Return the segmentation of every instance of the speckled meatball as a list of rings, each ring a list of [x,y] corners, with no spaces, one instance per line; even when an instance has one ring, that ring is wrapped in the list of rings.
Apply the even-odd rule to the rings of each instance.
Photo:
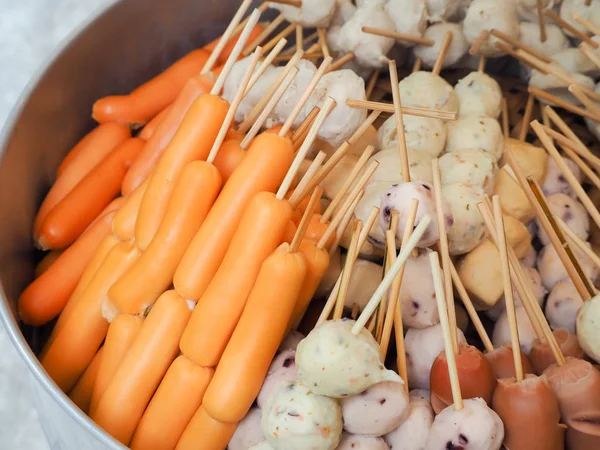
[[[485,73],[477,71],[475,71],[458,81],[455,87],[455,91],[459,101],[459,113],[461,117],[473,115],[476,116],[485,116],[497,119],[500,115],[501,111],[502,91],[497,81]]]
[[[576,320],[578,311],[583,305],[583,301],[577,290],[571,280],[567,279],[557,283],[553,288],[548,297],[545,309],[545,313],[549,323],[553,329],[563,328],[574,334],[576,330]]]
[[[531,246],[526,255],[520,260],[522,264],[531,268],[534,268],[536,264],[537,258],[537,252],[533,246]]]
[[[524,353],[529,354],[533,342],[537,337],[525,310],[523,307],[517,307],[515,310],[519,335],[520,348]],[[498,347],[511,342],[511,336],[507,313],[504,311],[497,320],[492,335],[493,346]]]
[[[516,39],[519,37],[519,21],[517,9],[514,2],[499,2],[496,0],[474,0],[467,10],[465,19],[463,24],[465,36],[470,44],[473,44],[483,30],[497,29]],[[482,45],[480,50],[482,54],[491,57],[501,56],[502,52],[495,47],[496,38],[492,37],[487,42]]]
[[[600,27],[600,3],[594,0],[590,2],[590,6],[586,5],[586,0],[563,0],[560,9],[560,17],[564,19],[568,23],[580,31],[589,34],[589,32],[581,25],[573,19],[573,14],[578,14],[595,25]],[[569,31],[565,30],[565,31],[570,37],[574,37]]]
[[[305,336],[301,333],[293,330],[286,336],[280,345],[278,352],[282,352],[286,350],[295,350],[298,344]]]
[[[336,450],[352,450],[356,449],[363,450],[391,450],[382,438],[377,437],[354,435],[347,433],[343,433],[339,444]]]
[[[391,183],[402,183],[404,180],[402,176],[400,153],[399,147],[390,147],[376,153],[370,158],[369,163],[373,161],[379,162],[379,165],[370,179],[371,183],[383,181]],[[411,149],[407,149],[410,176],[412,181],[420,181],[428,183],[432,183],[432,173],[431,158],[428,154],[417,151]]]
[[[586,210],[581,203],[565,194],[558,193],[548,196],[546,199],[551,212],[558,217],[578,236],[585,241],[589,238],[590,220]],[[538,236],[544,245],[548,244],[550,241],[546,233],[542,227],[538,219],[536,219],[538,226]]]
[[[544,74],[533,68],[529,81],[529,85],[546,91],[550,94],[574,104],[581,105],[580,101],[568,91],[568,83],[551,74]],[[551,63],[557,71],[568,75],[585,89],[594,90],[594,83],[593,79],[586,75],[580,73],[570,72],[564,68],[556,61]],[[553,104],[540,98],[539,101],[546,104]]]
[[[427,7],[428,17],[431,22],[444,21],[454,21],[464,14],[467,7],[471,0],[424,0]]]
[[[452,152],[464,148],[479,148],[489,153],[497,162],[502,155],[504,140],[500,125],[497,120],[483,116],[466,116],[447,123],[448,134],[446,145],[446,152]]]
[[[239,424],[235,432],[228,445],[228,450],[246,450],[257,444],[262,443],[265,439],[260,425],[262,413],[259,408],[252,408],[242,420]]]
[[[552,290],[555,284],[568,278],[568,274],[558,256],[552,244],[547,244],[540,252],[538,256],[537,267],[542,278],[542,281],[547,290]],[[593,283],[597,281],[600,275],[600,269],[580,250],[576,247],[571,247],[584,272]]]
[[[600,316],[600,295],[596,294],[592,299],[586,301],[579,311],[576,324],[578,341],[581,347],[589,357],[593,359],[596,363],[600,363],[600,334],[599,330]]]
[[[290,22],[295,22],[307,28],[320,27],[326,28],[330,23],[334,15],[336,4],[336,0],[303,0],[300,8],[290,5],[275,3],[269,3],[270,7],[280,11],[283,16]]]
[[[453,224],[448,230],[448,240],[449,250],[451,255],[460,255],[468,252],[475,248],[485,237],[486,229],[485,225],[476,205],[484,199],[484,192],[480,189],[464,183],[455,183],[442,186],[442,194],[449,205],[452,212]]]
[[[446,125],[442,120],[433,118],[428,118],[416,116],[404,115],[403,119],[406,143],[408,149],[426,154],[432,158],[439,156],[443,151],[446,143],[447,131]],[[380,149],[387,149],[398,145],[397,131],[395,118],[392,114],[383,124],[378,131],[378,143]]]
[[[453,88],[448,82],[438,75],[424,71],[418,71],[412,73],[399,82],[400,95],[403,106],[407,106],[420,107],[430,109],[438,109],[453,112],[458,112],[458,99]]]
[[[564,194],[576,199],[576,195],[568,182],[556,164],[553,158],[550,158],[548,162],[547,174],[542,187],[543,193],[548,196],[559,193]],[[565,162],[571,171],[577,178],[580,183],[584,180],[579,166],[569,158],[564,158]]]
[[[423,2],[411,0],[389,0],[385,6],[385,10],[394,24],[396,31],[413,36],[422,36],[425,31],[427,24],[427,11],[426,6]],[[405,41],[397,41],[400,45],[409,47],[413,45]]]
[[[439,316],[435,296],[432,273],[427,253],[424,253],[416,257],[412,257],[407,260],[403,279],[408,281],[402,283],[400,295],[403,323],[406,328],[426,328],[439,323]]]
[[[407,419],[397,428],[383,437],[392,450],[425,450],[426,441],[432,424],[434,419],[434,414],[430,404],[428,391],[414,390],[410,392],[410,405]]]
[[[271,394],[276,390],[281,383],[295,380],[297,376],[297,369],[295,363],[295,350],[285,350],[274,358],[268,370],[265,380],[257,398],[257,405],[262,408]]]
[[[559,52],[569,48],[569,41],[559,26],[554,24],[546,23],[546,35],[547,37],[545,42],[541,42],[539,25],[536,17],[535,22],[528,22],[526,21],[520,22],[520,41],[524,44],[529,46],[541,53],[551,58]],[[520,0],[521,3],[533,1],[533,8],[537,11],[536,4],[536,0]]]
[[[487,152],[476,148],[472,149],[464,148],[453,152],[444,154],[439,160],[439,164],[441,175],[441,180],[443,185],[457,183],[469,184],[474,187],[482,189],[484,192],[491,195],[494,189],[498,167],[496,160]]]
[[[454,66],[467,52],[470,47],[463,32],[463,27],[459,24],[442,22],[433,24],[426,29],[423,37],[433,40],[436,43],[432,46],[422,45],[416,45],[414,48],[414,54],[422,59],[423,68],[433,68],[442,47],[447,32],[451,32],[453,37],[443,62],[442,68],[446,68]]]

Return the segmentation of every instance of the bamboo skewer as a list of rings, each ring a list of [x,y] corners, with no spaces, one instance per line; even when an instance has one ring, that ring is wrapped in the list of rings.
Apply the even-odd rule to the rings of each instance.
[[[297,43],[296,46],[290,48],[283,52],[282,51],[282,56],[289,56],[293,54],[299,50],[304,50],[305,47],[310,44],[316,39],[318,39],[318,34],[315,30],[315,32],[306,37],[302,40],[301,48],[299,47]]]
[[[320,201],[321,197],[323,193],[323,189],[319,187],[316,187],[311,196],[310,200],[299,224],[296,232],[290,245],[289,253],[296,253],[300,246],[302,240],[309,226],[311,219],[315,212]]]
[[[242,53],[242,56],[248,56],[256,47],[260,45],[281,25],[286,21],[285,17],[281,14],[270,22],[268,26],[261,32],[257,38],[248,45]]]
[[[328,71],[328,72],[332,72],[337,70],[347,63],[355,59],[355,55],[353,52],[349,52],[334,62],[330,67]]]
[[[244,28],[250,19],[250,15],[243,20],[235,27],[233,31],[232,36],[234,36],[241,32]],[[268,3],[264,3],[262,4],[256,8],[261,14],[265,12],[269,7]]]
[[[509,55],[523,63],[537,70],[544,75],[548,75],[549,74],[546,68],[541,64],[545,64],[543,62],[536,59],[528,58],[522,53],[518,53],[518,50],[514,50],[512,47],[502,42],[495,42],[494,46],[503,52]]]
[[[302,7],[302,1],[300,0],[268,0],[272,3],[276,3],[288,5],[300,8]]]
[[[310,112],[304,120],[293,133],[291,138],[294,145],[298,141],[304,139],[312,123],[320,111],[320,108],[316,105]]]
[[[303,27],[300,25],[296,25],[296,51],[303,51],[304,47],[303,43],[304,37],[303,38],[304,32]]]
[[[384,261],[382,273],[382,280],[385,276],[385,275],[392,265],[392,256],[396,257],[393,255],[389,252],[388,238],[391,231],[392,235],[391,238],[395,241],[395,230],[397,229],[399,220],[398,212],[396,210],[392,210],[388,229],[385,233],[385,238]],[[377,323],[375,338],[380,345],[380,352],[381,350],[381,343],[384,329],[384,325],[386,318],[386,314],[388,307],[392,301],[391,292],[391,287],[386,296],[384,295],[376,311]]]
[[[521,41],[499,30],[493,29],[490,32],[490,34],[497,38],[498,38],[510,45],[526,52],[545,63],[551,63],[552,59],[548,57],[534,48],[525,44]],[[543,22],[543,15],[542,20]]]
[[[369,79],[367,85],[365,93],[365,97],[367,100],[370,98],[374,88],[376,84],[380,74],[380,70],[379,69],[375,69]]]
[[[575,162],[580,169],[595,186],[600,190],[600,177],[580,158],[578,154],[577,154],[567,146],[561,146],[564,151],[569,157],[569,158]]]
[[[393,99],[395,123],[397,134],[398,148],[400,155],[401,171],[402,177],[404,182],[410,182],[410,176],[408,154],[402,110],[397,71],[396,62],[395,60],[390,60],[389,65],[390,83],[391,81]]]
[[[420,36],[412,35],[407,34],[385,29],[376,28],[367,26],[363,26],[360,30],[364,33],[390,38],[418,45],[421,45],[430,47],[436,45],[434,40],[425,38]]]
[[[481,46],[489,39],[490,35],[490,30],[483,30],[475,40],[469,50],[469,54],[472,56],[477,56],[480,52]]]
[[[521,127],[519,135],[519,141],[525,141],[528,132],[531,119],[535,102],[535,95],[529,94],[522,122],[521,123]]]
[[[502,124],[503,134],[505,139],[509,139],[510,135],[509,124],[508,111],[507,102],[505,97],[503,97],[502,100],[501,104],[502,110]]]
[[[420,71],[422,66],[422,60],[420,57],[416,57],[412,68],[411,73],[414,73]]]
[[[325,58],[330,58],[331,54],[327,43],[326,36],[326,30],[323,28],[319,28],[317,29],[318,37],[319,45],[320,45],[322,53]]]
[[[302,178],[294,190],[295,193],[298,190],[304,190],[317,173],[325,159],[326,155],[323,151],[320,151],[315,158]],[[317,185],[313,190],[317,188]]]
[[[479,56],[478,68],[478,72],[480,73],[484,73],[487,60],[487,59],[484,54]]]
[[[269,53],[265,59],[261,63],[257,70],[253,74],[247,87],[245,93],[246,96],[257,82],[270,66],[274,59],[281,51],[287,43],[287,39],[282,38]],[[263,52],[266,51],[263,47]]]
[[[349,285],[352,274],[355,258],[351,257],[347,257],[342,274],[342,279],[339,292],[337,296],[334,310],[333,319],[341,319]],[[349,253],[353,255],[357,252],[359,235],[360,235],[362,227],[362,222],[356,219],[349,248]]]
[[[405,106],[401,108],[403,114],[430,118],[435,118],[448,121],[451,120],[456,120],[457,114],[452,112],[416,107],[411,107]],[[378,102],[358,100],[350,100],[346,100],[346,104],[351,107],[366,109],[382,112],[394,113],[395,109],[393,104]]]
[[[585,254],[596,266],[600,268],[600,257],[587,245],[585,241],[578,236],[575,232],[573,232],[569,226],[557,216],[554,216],[554,218],[570,242],[571,242]]]
[[[453,36],[452,32],[448,31],[446,33],[438,55],[432,70],[432,73],[438,75],[441,71],[449,48],[453,40]]]
[[[589,36],[567,22],[551,9],[545,9],[543,14],[562,28],[572,34],[578,39],[587,43],[596,49],[600,47],[599,44],[592,40]]]
[[[595,35],[600,35],[600,27],[597,26],[580,15],[576,13],[574,13],[572,17],[578,23],[585,28],[590,32]],[[591,0],[586,0],[586,5],[589,6],[591,2]]]
[[[263,46],[263,50],[266,52],[275,46],[280,40],[288,37],[296,29],[296,25],[292,23],[285,28],[266,43]]]
[[[600,59],[586,43],[581,43],[578,48],[579,48],[582,53],[591,61],[595,64],[597,68],[600,68]]]
[[[579,107],[571,103],[559,98],[540,89],[533,86],[528,86],[528,92],[532,94],[538,98],[545,100],[557,106],[567,110],[573,113],[590,119],[596,121],[600,121],[600,117],[596,115],[585,109]]]
[[[589,98],[583,90],[577,85],[571,84],[568,88],[569,92],[571,92],[587,109],[598,117],[600,117],[600,107],[595,103],[591,100]]]
[[[536,5],[538,22],[540,30],[540,40],[542,43],[546,42],[547,38],[545,19],[543,13],[544,6],[543,5],[543,0],[536,0]]]

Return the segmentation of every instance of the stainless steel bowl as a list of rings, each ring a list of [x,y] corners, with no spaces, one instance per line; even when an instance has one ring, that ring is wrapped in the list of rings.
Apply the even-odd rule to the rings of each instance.
[[[90,115],[94,100],[108,94],[127,93],[191,49],[216,37],[230,19],[239,2],[232,0],[122,0],[102,12],[71,37],[30,84],[8,121],[0,139],[0,316],[13,343],[24,360],[31,375],[34,400],[52,449],[117,449],[123,447],[98,427],[73,404],[48,377],[34,354],[44,338],[43,332],[20,327],[15,314],[18,296],[32,278],[35,258],[31,239],[33,218],[44,194],[52,182],[59,163],[69,149],[93,124]]]

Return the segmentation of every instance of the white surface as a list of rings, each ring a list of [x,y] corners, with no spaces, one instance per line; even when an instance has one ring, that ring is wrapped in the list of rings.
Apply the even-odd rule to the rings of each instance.
[[[101,6],[111,3],[111,0],[25,0],[17,2],[13,0],[0,0],[0,59],[3,63],[0,73],[0,122],[3,126],[18,97],[35,72],[62,40],[88,17]],[[14,450],[46,450],[50,448],[41,427],[30,396],[30,380],[24,364],[12,346],[2,325],[0,325],[0,448]]]

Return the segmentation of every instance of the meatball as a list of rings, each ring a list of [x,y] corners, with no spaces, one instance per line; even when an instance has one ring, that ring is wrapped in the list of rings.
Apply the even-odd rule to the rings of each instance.
[[[485,73],[475,71],[458,81],[455,87],[455,91],[459,101],[459,113],[461,117],[473,115],[476,116],[485,116],[496,119],[501,115],[502,91],[497,81]]]
[[[521,351],[527,354],[530,352],[533,342],[537,337],[534,329],[524,308],[522,306],[515,309]],[[492,336],[492,341],[495,348],[511,342],[511,336],[507,313],[504,311],[495,324]]]
[[[400,296],[403,323],[406,328],[426,328],[439,323],[439,316],[435,296],[435,292],[433,282],[433,277],[427,253],[424,253],[417,257],[412,257],[407,260],[403,279],[407,281],[402,283],[401,287]]]
[[[547,174],[542,187],[543,193],[547,196],[560,193],[565,194],[573,198],[577,198],[571,186],[562,173],[553,158],[550,158],[548,162]],[[569,158],[564,158],[564,161],[571,171],[577,178],[580,184],[583,182],[583,177],[579,166]]]
[[[413,36],[422,36],[425,31],[427,24],[427,10],[424,2],[411,0],[389,0],[385,6],[385,10],[394,24],[396,31]],[[397,41],[400,45],[408,47],[413,45],[405,41]]]
[[[339,444],[336,450],[351,450],[355,449],[366,450],[391,450],[382,438],[378,437],[365,436],[348,434],[349,433],[343,433]]]
[[[399,83],[400,96],[403,106],[408,106],[425,108],[430,109],[438,109],[451,112],[458,112],[458,99],[453,88],[448,82],[438,75],[429,72],[421,71],[417,71],[402,79]]]
[[[475,148],[471,149],[466,148],[464,149],[459,149],[453,152],[444,154],[439,160],[439,164],[442,184],[464,183],[483,190],[486,193],[491,195],[494,189],[496,176],[498,171],[498,166],[496,161],[490,154],[483,150]]]
[[[575,334],[577,313],[583,304],[583,301],[577,290],[571,280],[567,279],[557,283],[551,291],[546,304],[545,313],[549,323],[553,329],[565,329]]]
[[[499,2],[496,0],[474,0],[466,11],[466,16],[463,24],[464,28],[464,32],[469,44],[473,44],[483,30],[497,29],[516,39],[519,39],[519,21],[517,9],[514,2]],[[495,47],[496,38],[492,37],[482,45],[480,50],[483,55],[490,57],[500,56],[503,53]]]
[[[449,122],[447,124],[448,133],[446,145],[446,152],[452,152],[464,148],[479,148],[489,153],[497,162],[502,155],[504,140],[501,127],[497,120],[483,116],[468,116],[466,117],[461,117],[455,121]]]
[[[453,220],[453,225],[448,230],[448,242],[449,250],[451,255],[460,255],[468,252],[475,248],[483,239],[486,233],[486,228],[482,217],[477,207],[478,203],[483,201],[484,197],[484,192],[480,189],[465,183],[454,183],[442,186],[442,194],[451,209]]]
[[[336,0],[303,0],[301,7],[297,7],[289,5],[277,3],[270,3],[269,6],[274,9],[280,11],[287,21],[297,23],[307,28],[320,27],[324,28],[328,27],[334,15],[336,4]]]
[[[546,198],[548,206],[553,215],[558,217],[579,237],[584,241],[588,240],[590,228],[590,219],[584,206],[576,200],[562,193],[557,193]],[[538,236],[543,244],[547,245],[550,241],[548,236],[541,225],[538,218],[536,221],[538,225]]]
[[[227,447],[230,450],[245,450],[264,441],[265,439],[260,425],[262,413],[259,408],[252,408],[242,420],[239,424]]]
[[[352,273],[345,302],[345,306],[351,309],[356,305],[362,310],[366,305],[374,293],[381,282],[383,270],[382,266],[366,260],[359,259],[353,264]]]
[[[560,10],[560,17],[564,19],[568,23],[580,31],[589,34],[589,32],[581,25],[573,19],[573,14],[578,14],[595,25],[600,27],[600,3],[596,1],[592,1],[589,6],[586,4],[586,0],[563,0]],[[567,30],[564,31],[571,37],[575,36]]]
[[[578,313],[576,325],[578,341],[581,347],[589,357],[600,364],[600,335],[599,331],[600,315],[600,296],[597,294],[591,299],[585,302]]]
[[[547,244],[540,252],[538,256],[537,266],[542,278],[542,281],[547,290],[552,290],[555,284],[570,277],[569,276],[552,244]],[[580,250],[576,247],[572,247],[573,252],[587,277],[595,284],[600,275],[600,269]]]
[[[285,350],[274,358],[269,368],[261,389],[257,398],[257,405],[262,408],[265,404],[271,394],[277,389],[279,385],[288,381],[294,381],[297,376],[297,371],[295,363],[295,350]]]
[[[384,436],[385,440],[392,450],[425,450],[425,445],[434,417],[429,399],[420,394],[425,391],[414,390],[410,392],[410,405],[407,419],[396,429]]]
[[[442,47],[445,37],[448,32],[452,33],[452,39],[441,68],[446,68],[454,66],[468,51],[469,45],[463,32],[463,27],[459,24],[445,23],[435,23],[426,29],[423,37],[433,40],[436,43],[432,46],[422,45],[416,45],[414,48],[414,54],[422,59],[423,68],[433,68]]]
[[[376,153],[370,158],[369,163],[373,161],[378,161],[379,165],[373,174],[370,180],[371,183],[382,181],[393,183],[401,183],[405,181],[402,176],[400,153],[399,147],[391,147]],[[407,151],[409,166],[409,173],[412,181],[422,181],[428,183],[432,183],[432,174],[431,157],[426,153],[413,150],[409,148]]]
[[[416,116],[404,115],[403,118],[405,133],[406,145],[409,150],[420,152],[427,155],[431,158],[439,156],[443,151],[445,146],[447,134],[446,124],[440,119]],[[383,124],[379,129],[378,134],[378,143],[380,149],[387,149],[391,147],[397,147],[398,141],[395,118],[392,114]]]

